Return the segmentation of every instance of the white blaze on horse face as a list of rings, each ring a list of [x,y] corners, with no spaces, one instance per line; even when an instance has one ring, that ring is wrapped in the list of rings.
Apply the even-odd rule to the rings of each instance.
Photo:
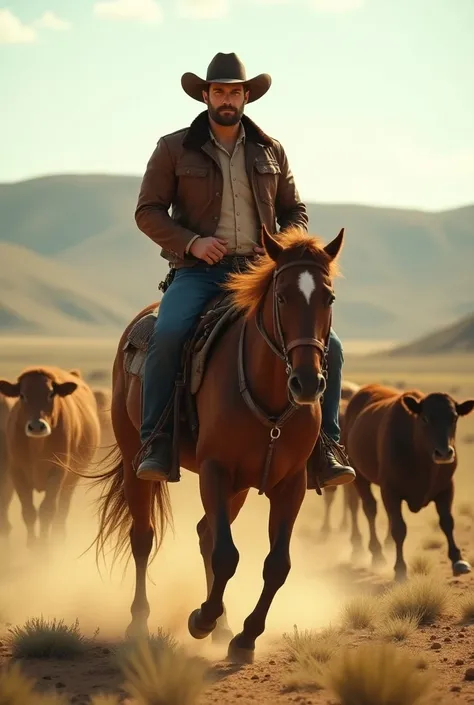
[[[298,287],[304,296],[308,304],[310,303],[310,299],[312,294],[316,288],[313,276],[310,272],[304,270],[299,276]]]

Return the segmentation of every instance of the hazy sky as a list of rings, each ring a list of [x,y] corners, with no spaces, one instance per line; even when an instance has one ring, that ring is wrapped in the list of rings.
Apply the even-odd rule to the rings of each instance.
[[[159,136],[187,125],[203,107],[182,93],[180,75],[188,69],[204,76],[209,62],[217,51],[237,51],[246,65],[248,76],[267,71],[274,80],[268,95],[247,108],[247,114],[284,145],[303,199],[321,202],[346,202],[442,209],[474,202],[474,0],[156,0],[12,0],[4,6],[0,0],[0,181],[13,181],[51,173],[93,172],[141,175]]]

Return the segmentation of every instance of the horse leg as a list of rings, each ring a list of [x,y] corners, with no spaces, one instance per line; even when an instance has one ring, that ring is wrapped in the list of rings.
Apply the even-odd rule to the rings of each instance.
[[[377,506],[376,501],[371,489],[370,482],[363,477],[359,477],[358,487],[364,511],[368,520],[370,537],[369,540],[369,549],[372,555],[372,563],[373,567],[379,567],[385,565],[385,559],[382,552],[382,547],[376,533],[376,522]]]
[[[382,492],[382,497],[389,519],[390,527],[392,535],[396,548],[396,560],[394,568],[395,572],[395,580],[400,581],[405,580],[407,573],[407,567],[403,555],[403,544],[406,537],[407,529],[402,513],[401,506],[401,499],[397,496],[392,494],[389,488],[381,488]]]
[[[213,543],[212,532],[206,515],[199,522],[197,526],[197,530],[199,538],[200,550],[203,560],[205,569],[207,589],[207,597],[209,597],[214,578],[212,567],[212,559]],[[222,615],[218,618],[216,627],[212,634],[212,640],[217,643],[228,643],[233,636],[227,620],[226,608],[224,603],[224,610]],[[231,503],[230,510],[230,524],[234,521],[245,501],[248,494],[248,490],[238,494]]]
[[[132,526],[130,532],[130,538],[132,553],[135,562],[136,572],[135,593],[131,608],[132,619],[126,630],[127,638],[134,639],[149,636],[148,625],[148,620],[150,613],[150,607],[147,599],[146,584],[146,571],[153,543],[154,534],[151,522],[151,506],[153,499],[153,482],[144,482],[136,477],[131,460],[123,458],[124,487],[125,498],[132,517]]]
[[[364,554],[362,540],[362,536],[358,524],[358,515],[360,500],[359,491],[357,485],[359,474],[353,484],[347,486],[348,506],[351,518],[351,534],[352,554],[351,558],[352,562],[358,562]]]
[[[37,518],[37,511],[33,503],[33,490],[29,483],[25,473],[22,472],[21,468],[11,468],[14,487],[19,499],[21,505],[22,517],[26,527],[27,533],[27,547],[31,548],[35,546],[36,542],[35,526]]]
[[[302,469],[286,477],[267,493],[270,503],[269,531],[270,549],[264,563],[263,574],[264,586],[254,611],[245,620],[242,632],[235,636],[229,644],[228,653],[228,658],[233,661],[244,663],[249,663],[253,662],[256,638],[264,632],[266,618],[272,602],[277,592],[284,584],[291,568],[291,563],[289,549],[291,537],[295,521],[306,493],[306,470]]]
[[[191,635],[197,639],[205,638],[216,628],[218,619],[224,612],[223,597],[226,585],[235,572],[239,561],[239,554],[232,539],[231,526],[231,511],[232,501],[236,499],[232,494],[229,474],[220,465],[213,461],[207,459],[201,466],[199,474],[201,497],[209,526],[212,534],[213,546],[211,560],[213,577],[212,586],[206,599],[199,609],[194,610],[191,614],[188,621],[188,628]]]
[[[471,572],[471,566],[467,561],[463,560],[461,552],[454,540],[454,520],[452,514],[452,506],[454,494],[454,486],[452,480],[449,487],[435,498],[435,504],[439,517],[440,527],[446,536],[448,543],[448,555],[452,565],[453,575],[457,576],[463,574]]]
[[[336,487],[328,487],[323,492],[325,512],[323,523],[320,530],[321,535],[323,539],[327,539],[331,531],[331,524],[330,520],[331,510],[335,497]]]

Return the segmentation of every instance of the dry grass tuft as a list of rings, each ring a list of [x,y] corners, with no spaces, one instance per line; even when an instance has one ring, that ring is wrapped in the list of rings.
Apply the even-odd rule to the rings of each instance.
[[[465,624],[474,624],[474,596],[469,596],[461,599],[459,603],[459,607],[461,622]]]
[[[415,576],[407,582],[397,585],[385,593],[383,600],[383,608],[388,617],[395,618],[410,618],[421,624],[434,622],[444,611],[448,603],[448,591],[447,587],[428,576]]]
[[[382,637],[391,641],[395,641],[399,642],[404,641],[414,633],[415,633],[419,625],[418,620],[411,617],[389,617],[381,623],[378,631]]]
[[[49,622],[42,617],[29,619],[21,628],[17,626],[9,629],[10,634],[9,638],[13,658],[62,658],[69,659],[82,654],[90,647],[90,641],[80,632],[78,619],[71,625],[66,625],[63,620],[56,621],[56,618]]]
[[[326,678],[329,686],[339,698],[341,705],[415,705],[428,691],[431,679],[425,674],[420,673],[412,659],[402,650],[390,644],[367,645],[345,649],[341,654],[328,668]]]
[[[283,633],[283,639],[287,653],[294,666],[289,673],[285,675],[282,681],[285,691],[294,691],[299,690],[316,691],[323,688],[323,676],[322,665],[327,663],[334,656],[339,644],[339,632],[335,629],[330,627],[320,631],[310,630],[299,631],[295,624],[292,635]]]
[[[121,668],[126,679],[124,688],[137,705],[195,705],[199,697],[208,685],[207,672],[207,664],[203,659],[188,656],[182,647],[172,648],[165,646],[153,652],[149,640],[135,641],[135,648],[122,659]]]
[[[49,695],[44,695],[34,690],[34,681],[26,677],[22,674],[18,664],[15,664],[0,672],[0,701],[1,705],[66,705],[66,701],[64,697],[53,694]]]
[[[297,625],[294,625],[292,635],[285,633],[283,635],[284,644],[288,655],[291,661],[296,663],[300,667],[304,667],[309,663],[317,662],[320,663],[326,663],[334,654],[339,644],[338,633],[335,629],[330,628],[319,631],[313,630],[309,630],[299,631]]]
[[[435,536],[431,536],[433,537],[428,537],[423,541],[422,546],[423,550],[436,550],[442,548],[443,544],[442,539]]]
[[[353,598],[345,605],[343,613],[342,620],[344,627],[357,630],[372,629],[379,613],[379,599],[370,595],[361,595]]]
[[[424,671],[428,669],[430,664],[429,665],[429,661],[425,656],[421,655],[422,656],[418,656],[415,660],[415,665],[418,670],[420,670]]]
[[[430,557],[423,554],[419,554],[414,556],[410,562],[409,565],[411,572],[415,575],[427,575],[431,574],[434,568],[434,563]]]
[[[156,658],[165,649],[175,650],[179,648],[179,644],[170,631],[164,630],[160,627],[159,627],[156,634],[150,634],[149,638],[146,641],[151,652]],[[131,640],[126,640],[118,645],[114,650],[116,660],[119,666],[125,661],[126,662],[129,657],[134,654],[136,647],[136,643]]]

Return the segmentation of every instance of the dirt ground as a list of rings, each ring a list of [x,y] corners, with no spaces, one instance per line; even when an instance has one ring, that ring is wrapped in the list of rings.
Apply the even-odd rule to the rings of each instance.
[[[347,600],[356,595],[377,594],[392,583],[393,551],[387,551],[388,567],[376,573],[371,569],[369,554],[364,566],[351,566],[349,533],[339,531],[343,495],[339,489],[332,517],[333,532],[325,541],[320,533],[324,509],[323,499],[309,491],[296,525],[292,547],[292,569],[285,585],[277,594],[268,617],[265,634],[258,640],[255,663],[238,668],[225,662],[226,647],[216,648],[208,640],[196,642],[187,633],[187,616],[205,598],[205,582],[195,527],[202,513],[195,476],[185,473],[181,482],[171,487],[176,533],[169,532],[162,549],[149,569],[148,596],[151,608],[150,630],[167,629],[191,652],[208,658],[215,680],[198,702],[202,705],[210,703],[233,703],[337,705],[338,699],[330,690],[286,692],[282,683],[291,666],[281,638],[284,632],[292,632],[295,624],[301,629],[320,629],[338,623]],[[67,543],[60,549],[51,548],[47,556],[39,559],[26,550],[25,533],[16,497],[11,505],[12,534],[8,545],[2,547],[0,566],[0,664],[10,663],[9,626],[23,624],[29,617],[62,618],[71,624],[77,617],[83,633],[95,639],[88,653],[71,661],[22,659],[22,672],[36,679],[38,689],[65,694],[70,702],[85,705],[95,693],[120,693],[123,699],[122,676],[112,649],[123,639],[134,589],[133,561],[125,569],[121,563],[110,573],[110,563],[97,569],[93,552],[84,553],[94,535],[96,524],[92,494],[81,486],[75,496],[69,522]],[[474,703],[474,683],[463,679],[467,669],[474,666],[474,625],[461,627],[453,606],[433,626],[421,627],[398,648],[426,658],[434,684],[428,704]],[[240,553],[239,567],[225,594],[230,626],[236,633],[254,606],[261,590],[263,561],[267,552],[268,501],[252,492],[233,528],[234,539]],[[448,586],[451,597],[474,595],[474,573],[454,578],[450,569],[444,537],[436,528],[436,513],[432,505],[416,516],[403,509],[408,526],[406,558],[428,552],[435,564],[434,579]],[[474,517],[460,512],[461,504],[474,503],[474,414],[458,422],[459,467],[456,478],[455,536],[465,556],[474,566]],[[472,375],[441,380],[424,378],[421,388],[455,389],[457,401],[474,396],[474,379]],[[345,631],[342,643],[356,645],[379,639],[369,630]],[[400,370],[377,370],[376,380],[391,381],[400,380]],[[357,381],[367,381],[368,372],[355,364],[346,376]],[[386,535],[386,519],[379,499],[378,525],[381,539]],[[434,536],[441,539],[441,546],[425,551],[424,542]],[[367,545],[366,517],[360,516],[360,524]]]

